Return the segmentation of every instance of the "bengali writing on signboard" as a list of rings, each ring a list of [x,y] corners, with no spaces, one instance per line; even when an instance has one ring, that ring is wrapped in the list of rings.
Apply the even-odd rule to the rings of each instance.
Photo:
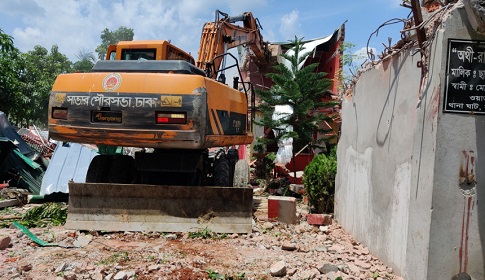
[[[106,96],[102,94],[97,94],[93,96],[85,95],[81,95],[77,96],[75,95],[71,95],[67,96],[66,100],[70,105],[74,105],[81,106],[81,105],[88,106],[103,106],[110,107],[108,106],[125,107],[156,107],[160,102],[158,98],[150,97],[135,97],[127,96],[123,97],[117,96]]]
[[[485,41],[457,40],[449,40],[448,48],[447,73],[444,110],[446,112],[470,113],[485,114]]]

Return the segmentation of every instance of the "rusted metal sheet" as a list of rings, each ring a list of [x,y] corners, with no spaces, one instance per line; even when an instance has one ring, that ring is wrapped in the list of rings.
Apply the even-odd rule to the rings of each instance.
[[[69,207],[66,228],[81,230],[136,231],[182,232],[193,231],[206,228],[218,233],[250,233],[252,229],[252,188],[239,188],[204,186],[168,186],[144,185],[85,183],[79,183],[69,182]]]

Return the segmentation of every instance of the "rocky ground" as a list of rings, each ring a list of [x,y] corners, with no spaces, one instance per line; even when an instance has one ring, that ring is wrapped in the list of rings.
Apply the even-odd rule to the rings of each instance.
[[[298,203],[299,224],[289,225],[267,221],[264,206],[257,209],[252,234],[217,235],[203,230],[192,233],[129,232],[119,233],[83,232],[69,230],[62,227],[32,228],[29,230],[41,240],[58,244],[58,246],[40,246],[16,227],[0,229],[0,279],[249,279],[340,279],[402,279],[393,274],[392,269],[386,266],[370,253],[368,249],[357,242],[334,221],[330,226],[310,226],[305,220],[306,209],[304,204]]]

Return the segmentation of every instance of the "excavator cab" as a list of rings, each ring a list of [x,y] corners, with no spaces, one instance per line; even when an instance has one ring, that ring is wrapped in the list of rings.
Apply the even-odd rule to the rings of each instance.
[[[154,40],[150,41],[121,41],[116,44],[109,45],[106,54],[106,60],[142,60],[140,61],[149,60],[176,60],[185,61],[191,64],[195,65],[195,61],[192,56],[173,45],[169,42],[164,40]]]

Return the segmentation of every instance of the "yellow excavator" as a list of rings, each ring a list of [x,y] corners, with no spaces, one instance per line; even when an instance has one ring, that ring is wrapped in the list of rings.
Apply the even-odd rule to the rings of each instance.
[[[268,43],[263,41],[258,20],[248,12],[234,18],[216,10],[216,19],[203,25],[198,60],[166,41],[123,41],[108,47],[105,60],[98,61],[89,73],[62,74],[57,77],[50,94],[48,118],[50,137],[56,140],[97,145],[100,154],[93,158],[88,169],[85,183],[69,182],[69,202],[66,228],[84,230],[181,232],[202,229],[228,233],[249,233],[252,226],[252,189],[247,187],[249,172],[246,160],[239,160],[236,146],[250,144],[253,139],[249,123],[247,86],[236,76],[230,87],[226,84],[225,71],[234,66],[238,71],[237,60],[227,50],[244,44],[250,48],[252,58],[262,67],[269,63]],[[136,152],[127,155],[126,150]],[[234,63],[227,67],[231,58]]]

